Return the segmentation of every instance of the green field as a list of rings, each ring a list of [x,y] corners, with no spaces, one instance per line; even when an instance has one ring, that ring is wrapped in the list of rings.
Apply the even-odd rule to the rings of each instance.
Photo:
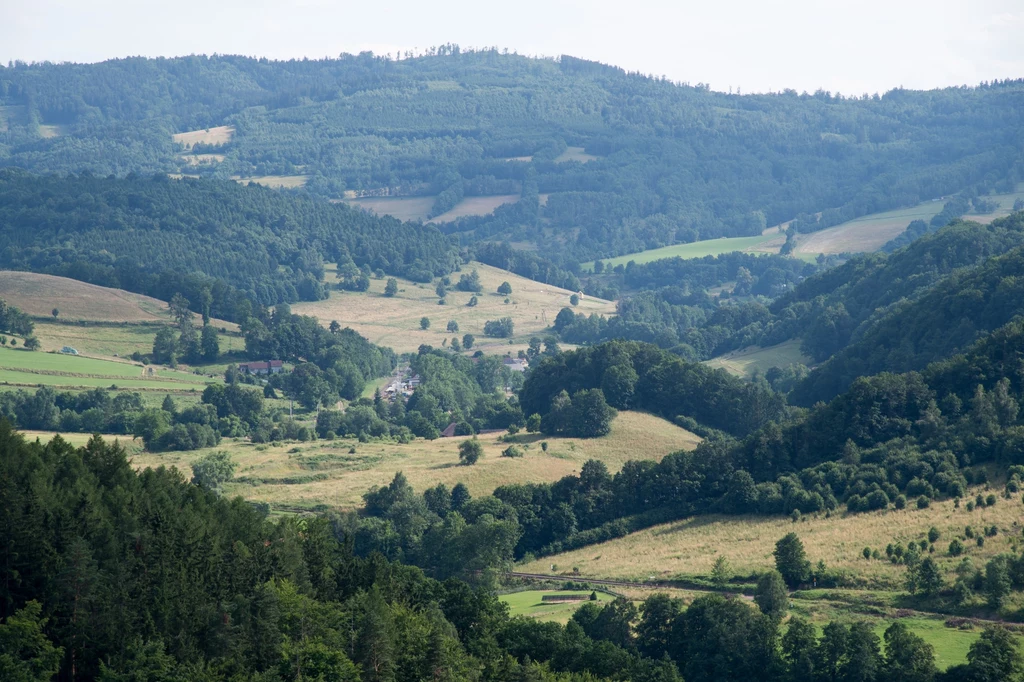
[[[743,378],[749,378],[756,373],[763,374],[773,367],[784,368],[792,364],[799,364],[810,365],[813,361],[800,351],[800,339],[793,339],[774,346],[764,347],[753,346],[727,353],[705,361],[706,365],[716,368],[722,368],[734,375]]]
[[[500,600],[509,605],[509,614],[515,616],[519,615],[534,618],[541,621],[553,621],[565,624],[580,606],[589,601],[582,601],[555,603],[544,603],[541,597],[545,595],[584,595],[589,596],[592,592],[582,591],[544,590],[531,590],[500,595]],[[605,603],[615,598],[605,592],[596,592],[598,603]]]
[[[200,377],[185,372],[155,367],[152,375],[140,364],[60,354],[0,348],[0,382],[25,386],[48,385],[63,387],[108,387],[115,384],[120,388],[145,389],[172,391],[202,391],[207,383]]]
[[[685,259],[719,255],[736,251],[752,251],[777,253],[783,239],[778,234],[768,234],[759,236],[713,239],[684,244],[678,244],[603,260],[606,266],[626,265],[629,261],[644,263],[667,258],[680,257]],[[592,271],[593,262],[582,264],[581,269],[588,271]],[[778,244],[770,245],[774,241]]]

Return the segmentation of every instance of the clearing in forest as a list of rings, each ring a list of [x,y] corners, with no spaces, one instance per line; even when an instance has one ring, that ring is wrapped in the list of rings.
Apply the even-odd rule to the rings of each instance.
[[[630,261],[645,263],[666,258],[679,257],[686,259],[717,255],[739,251],[763,251],[767,242],[780,240],[777,234],[765,234],[751,237],[723,238],[705,240],[684,244],[678,244],[607,259],[602,259],[606,267],[626,264]],[[593,262],[582,264],[581,269],[589,271],[593,269]],[[777,247],[768,252],[778,253]]]
[[[173,141],[181,144],[189,148],[198,143],[212,145],[219,145],[226,144],[230,142],[235,132],[234,126],[216,126],[208,129],[184,132],[172,135]]]
[[[810,366],[814,361],[800,351],[800,339],[792,339],[776,345],[768,347],[750,346],[746,348],[732,351],[705,361],[707,365],[716,368],[722,368],[734,375],[743,378],[750,378],[755,372],[763,374],[773,367],[785,368],[793,364],[802,364]]]
[[[573,147],[569,146],[559,156],[554,159],[554,162],[559,163],[574,161],[585,163],[599,159],[600,157],[586,153],[584,147]]]
[[[570,306],[570,291],[531,280],[492,266],[471,262],[452,275],[445,305],[439,305],[434,283],[426,284],[399,279],[399,292],[390,298],[383,295],[387,279],[371,279],[370,289],[365,292],[332,291],[329,299],[316,302],[303,302],[292,305],[293,313],[316,316],[324,326],[335,320],[344,327],[350,327],[376,344],[390,346],[399,353],[416,351],[422,343],[441,348],[443,341],[469,333],[477,338],[473,350],[481,349],[492,354],[516,353],[533,335],[544,337],[561,308]],[[512,346],[507,339],[484,337],[483,330],[485,321],[512,317],[515,334]],[[615,315],[615,303],[585,295],[576,309],[577,313]],[[454,289],[461,275],[475,270],[479,273],[483,292],[475,294]],[[513,293],[507,297],[496,293],[497,287],[506,281],[510,283]],[[446,332],[447,323],[453,319],[460,327],[457,333]],[[423,316],[432,321],[429,330],[422,330],[419,323]],[[336,282],[333,270],[328,270],[327,282]],[[473,307],[466,305],[474,295],[479,303]]]
[[[452,221],[462,217],[471,216],[481,216],[490,214],[501,205],[519,202],[520,197],[517,193],[509,195],[477,196],[465,198],[449,211],[428,221],[432,223],[440,223]]]
[[[460,466],[457,447],[466,437],[441,438],[431,441],[418,438],[407,444],[374,442],[360,443],[354,438],[298,443],[256,445],[243,441],[225,440],[215,448],[193,452],[141,453],[134,458],[136,467],[174,465],[190,476],[190,463],[214,450],[227,450],[238,465],[234,482],[226,486],[227,494],[270,503],[276,509],[309,509],[322,506],[349,509],[362,505],[362,495],[375,486],[387,485],[400,470],[418,493],[441,482],[450,488],[463,481],[474,496],[488,495],[498,486],[515,483],[552,482],[578,471],[588,459],[600,459],[615,473],[627,459],[659,460],[670,452],[694,449],[700,438],[662,419],[644,413],[619,412],[608,436],[595,439],[561,438],[519,433],[519,446],[525,450],[523,458],[507,458],[500,455],[510,444],[497,440],[504,432],[479,435],[484,453],[475,466]],[[540,443],[549,443],[545,452]]]
[[[266,176],[256,176],[248,177],[232,176],[232,179],[242,184],[246,184],[253,183],[276,189],[292,189],[304,186],[308,180],[308,175],[268,175]]]

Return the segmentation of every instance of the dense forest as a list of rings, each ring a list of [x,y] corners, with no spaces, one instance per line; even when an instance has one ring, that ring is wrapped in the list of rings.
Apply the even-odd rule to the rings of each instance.
[[[170,179],[163,175],[102,178],[86,174],[63,177],[33,175],[15,169],[0,170],[0,267],[45,272],[170,300],[177,292],[193,303],[194,311],[231,320],[245,317],[239,306],[324,299],[329,293],[323,279],[325,261],[426,282],[455,270],[461,262],[456,249],[434,228],[408,224],[308,197],[292,196],[255,185],[242,186],[230,181]]]
[[[0,140],[0,163],[43,173],[90,171],[100,175],[181,172],[215,176],[307,175],[306,191],[337,199],[347,190],[379,195],[424,194],[435,196],[434,215],[468,194],[521,194],[518,204],[504,206],[488,218],[466,217],[443,228],[468,240],[495,238],[534,242],[567,263],[704,238],[756,234],[766,226],[793,219],[800,232],[816,230],[865,214],[975,188],[1011,187],[1024,177],[1019,155],[1024,89],[1018,80],[924,92],[899,89],[880,95],[850,97],[828,92],[733,95],[641,75],[570,57],[534,59],[492,50],[466,51],[450,45],[427,56],[397,60],[365,53],[332,59],[279,62],[235,56],[113,60],[97,64],[13,64],[0,70],[0,104],[8,121]],[[233,125],[233,137],[219,145],[197,144],[186,150],[171,140],[172,133]],[[191,166],[182,152],[224,154],[222,162]]]

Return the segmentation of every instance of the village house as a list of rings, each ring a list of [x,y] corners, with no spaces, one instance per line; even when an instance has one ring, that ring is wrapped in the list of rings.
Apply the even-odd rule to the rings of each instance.
[[[239,371],[249,374],[258,375],[262,375],[277,374],[283,372],[283,362],[279,360],[272,360],[268,361],[260,361],[238,364]]]

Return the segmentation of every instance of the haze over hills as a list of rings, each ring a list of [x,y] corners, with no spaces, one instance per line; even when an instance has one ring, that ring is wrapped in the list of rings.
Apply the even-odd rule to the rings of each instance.
[[[520,195],[518,203],[501,206],[490,216],[465,216],[442,227],[464,241],[498,238],[533,244],[565,262],[611,256],[703,238],[760,234],[764,228],[803,216],[801,229],[811,231],[872,212],[909,205],[976,186],[1011,189],[1019,178],[1024,85],[1015,81],[924,92],[898,90],[867,99],[837,99],[826,94],[730,95],[629,74],[615,67],[564,56],[558,60],[533,59],[491,51],[467,52],[446,45],[436,55],[396,61],[364,54],[334,60],[277,62],[230,56],[114,60],[97,64],[19,64],[0,70],[0,103],[7,127],[0,139],[0,162],[40,172],[178,173],[247,179],[294,187],[334,199],[363,194],[431,197],[429,217],[443,214],[467,196]]]

